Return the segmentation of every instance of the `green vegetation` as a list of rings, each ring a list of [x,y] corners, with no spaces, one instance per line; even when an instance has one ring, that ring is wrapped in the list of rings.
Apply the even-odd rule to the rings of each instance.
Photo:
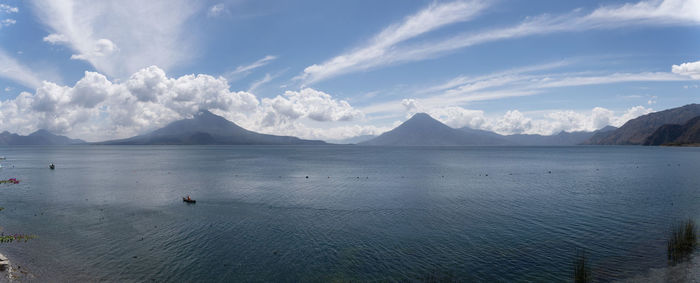
[[[686,220],[688,221],[678,223],[672,227],[667,244],[667,253],[669,261],[674,264],[680,262],[689,258],[697,246],[697,240],[695,223],[692,219]]]
[[[17,241],[22,241],[27,242],[28,240],[38,238],[38,236],[34,235],[16,234],[10,235],[6,235],[4,233],[0,234],[0,243],[5,243]],[[0,211],[1,211],[5,208],[1,207],[0,207]],[[0,227],[0,230],[2,230],[2,227]]]
[[[578,251],[575,259],[573,264],[574,266],[574,272],[573,274],[574,282],[578,283],[591,282],[592,280],[590,265],[588,262],[585,251]]]
[[[0,235],[0,243],[4,243],[16,241],[22,241],[27,242],[28,240],[38,238],[37,236],[33,235],[13,234],[15,235],[6,235],[2,234],[4,235]]]

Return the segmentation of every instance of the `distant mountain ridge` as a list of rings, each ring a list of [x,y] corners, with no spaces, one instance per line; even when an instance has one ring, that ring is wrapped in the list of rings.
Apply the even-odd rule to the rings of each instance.
[[[449,146],[472,145],[508,145],[507,141],[497,136],[497,134],[484,131],[476,130],[467,131],[452,128],[436,120],[427,114],[423,113],[418,113],[397,127],[377,137],[367,141],[359,143],[359,145],[382,146]]]
[[[606,133],[618,129],[612,126],[607,126],[596,131],[590,132],[585,131],[569,132],[562,131],[555,135],[536,135],[522,134],[508,135],[502,136],[515,145],[528,146],[568,146],[579,145],[585,142],[598,133]]]
[[[352,137],[351,138],[332,140],[327,140],[325,141],[334,144],[357,144],[374,138],[378,136],[375,135],[362,135],[358,136]]]
[[[40,129],[26,136],[19,135],[14,133],[10,133],[7,131],[0,133],[0,145],[62,145],[83,144],[87,142],[79,139],[72,139],[65,136],[57,135],[53,134],[46,130]]]
[[[325,142],[316,140],[305,140],[294,137],[262,134],[247,130],[224,118],[216,115],[206,110],[201,110],[190,119],[186,119],[175,121],[165,126],[150,133],[125,139],[106,141],[97,143],[97,144],[120,145],[215,145],[316,145],[326,144]]]
[[[665,110],[644,115],[628,121],[623,126],[616,130],[611,132],[598,133],[589,139],[585,144],[598,145],[643,145],[653,133],[662,126],[669,124],[681,125],[694,118],[700,115],[700,104],[690,104],[684,106]]]
[[[660,127],[645,140],[644,145],[700,145],[700,116],[698,116],[681,125],[677,124],[667,124]]]
[[[360,145],[405,146],[461,146],[466,145],[485,146],[569,146],[581,144],[597,133],[613,131],[616,127],[608,126],[593,132],[567,132],[563,131],[555,135],[546,136],[542,135],[527,135],[523,134],[509,135],[502,135],[493,132],[465,127],[457,129],[452,128],[423,113],[418,113],[396,128],[368,141],[360,143]]]

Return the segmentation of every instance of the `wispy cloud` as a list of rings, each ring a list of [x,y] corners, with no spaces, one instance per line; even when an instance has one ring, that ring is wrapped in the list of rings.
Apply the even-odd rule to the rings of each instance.
[[[278,58],[276,56],[268,55],[263,58],[256,61],[251,64],[247,65],[239,66],[232,72],[234,73],[241,73],[249,71],[263,66]]]
[[[31,69],[18,62],[17,60],[10,56],[4,51],[0,48],[0,77],[6,78],[13,81],[30,88],[36,88],[40,86],[42,81],[38,74],[34,73]]]
[[[0,3],[0,13],[18,13],[19,11],[18,7],[13,6],[6,4],[4,4]]]
[[[187,20],[199,9],[197,2],[181,0],[168,0],[140,1],[134,0],[110,1],[69,0],[64,1],[34,0],[31,6],[40,21],[44,24],[51,34],[45,37],[45,41],[54,44],[64,44],[75,52],[71,59],[85,60],[101,72],[113,77],[124,78],[141,68],[152,65],[167,69],[192,59],[195,55],[193,46],[197,41],[190,39],[193,35],[185,32]]]
[[[545,89],[577,86],[609,84],[631,82],[660,82],[687,81],[691,79],[688,77],[665,72],[644,72],[642,73],[616,73],[600,75],[581,75],[580,73],[542,74],[536,75],[519,73],[506,75],[498,77],[490,77],[479,80],[470,81],[464,84],[456,86],[452,88],[444,90],[430,97],[431,100],[438,101],[442,101],[442,103],[460,103],[484,100],[491,100],[523,95],[529,95],[540,93]],[[482,91],[494,92],[488,95],[483,95]]]
[[[444,83],[416,91],[414,100],[427,108],[443,107],[447,105],[464,105],[471,102],[502,99],[506,98],[541,94],[548,89],[579,86],[609,84],[631,82],[663,82],[686,81],[693,80],[689,76],[665,72],[619,73],[596,74],[586,73],[563,73],[533,74],[532,72],[544,70],[561,66],[566,63],[561,62],[514,69],[477,77],[472,77],[459,76]],[[361,110],[369,114],[396,112],[400,112],[402,108],[402,99],[370,105]]]
[[[238,66],[235,70],[228,72],[224,75],[227,79],[232,80],[238,79],[238,78],[246,76],[249,72],[260,67],[264,66],[277,59],[277,56],[268,55],[250,64]]]
[[[0,21],[0,28],[10,26],[15,24],[16,22],[16,20],[12,19],[5,19]]]
[[[276,76],[277,75],[271,75],[268,73],[266,73],[264,77],[262,79],[254,81],[250,86],[248,90],[248,92],[253,92],[258,88],[263,85],[273,80]]]
[[[387,55],[386,60],[397,62],[415,61],[433,57],[455,50],[489,42],[563,32],[578,32],[596,29],[610,29],[631,26],[637,26],[652,25],[656,26],[677,25],[700,25],[700,2],[691,0],[666,0],[664,1],[646,1],[618,6],[607,6],[601,7],[585,15],[579,9],[567,14],[555,16],[549,15],[542,15],[529,18],[519,24],[510,27],[485,30],[481,32],[461,34],[441,41],[431,42],[400,48]]]
[[[542,15],[528,18],[515,26],[485,30],[480,32],[460,34],[452,37],[406,45],[398,45],[403,41],[451,23],[468,20],[486,6],[477,2],[456,2],[439,5],[433,5],[417,14],[406,19],[402,24],[391,26],[376,36],[370,44],[334,58],[324,63],[307,67],[301,77],[308,84],[342,74],[405,62],[418,61],[436,57],[459,49],[495,41],[565,32],[578,32],[597,29],[609,29],[634,26],[700,25],[700,2],[693,0],[667,0],[663,1],[643,1],[632,4],[603,6],[589,13],[584,13],[580,10],[561,15]],[[411,30],[418,21],[427,21],[427,28]],[[463,17],[449,15],[453,11],[460,13]],[[449,11],[441,9],[449,7]],[[438,21],[438,17],[445,19]]]
[[[219,3],[210,7],[207,12],[207,16],[212,18],[220,16],[226,14],[228,14],[228,10],[225,5],[224,3]]]
[[[398,44],[448,25],[469,20],[473,18],[488,6],[482,1],[456,1],[447,3],[434,3],[417,13],[406,18],[401,22],[389,26],[373,37],[366,45],[356,48],[350,52],[335,57],[321,64],[315,64],[306,68],[300,78],[305,84],[309,84],[346,73],[362,70],[388,64],[393,61],[389,55],[394,47]]]

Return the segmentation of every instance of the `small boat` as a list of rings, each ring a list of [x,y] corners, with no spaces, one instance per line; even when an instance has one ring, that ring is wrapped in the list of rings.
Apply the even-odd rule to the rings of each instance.
[[[188,196],[187,197],[183,197],[183,202],[190,203],[196,203],[196,200],[192,199]]]
[[[50,169],[53,170],[55,169],[55,166],[52,162],[49,166]]]

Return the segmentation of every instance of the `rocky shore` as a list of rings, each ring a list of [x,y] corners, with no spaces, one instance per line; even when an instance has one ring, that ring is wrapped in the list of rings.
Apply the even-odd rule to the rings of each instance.
[[[30,273],[25,270],[22,270],[20,266],[15,266],[11,263],[7,257],[0,253],[0,282],[9,282],[30,280],[34,278]]]

